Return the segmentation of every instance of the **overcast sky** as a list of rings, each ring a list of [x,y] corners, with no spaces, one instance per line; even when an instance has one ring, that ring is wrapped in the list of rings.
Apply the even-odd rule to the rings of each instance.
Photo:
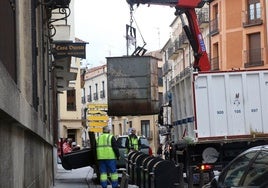
[[[125,32],[126,24],[130,24],[130,12],[129,7],[125,0],[107,0],[103,1],[97,0],[75,0],[74,2],[75,36],[84,41],[88,42],[87,47],[87,58],[83,61],[91,67],[106,63],[106,57],[115,56],[122,56],[127,54]],[[167,6],[152,5],[149,7],[146,5],[141,5],[137,8],[135,5],[133,14],[136,22],[133,22],[133,25],[137,30],[137,45],[142,46],[143,44],[142,36],[147,44],[145,47],[148,51],[154,51],[162,48],[169,38],[170,32],[170,25],[175,18],[174,13],[175,9]],[[134,50],[131,48],[130,53]],[[139,27],[140,33],[138,32]]]

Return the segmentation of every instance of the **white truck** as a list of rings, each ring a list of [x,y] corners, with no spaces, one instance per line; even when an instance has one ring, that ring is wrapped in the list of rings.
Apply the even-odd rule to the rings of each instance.
[[[171,84],[172,100],[171,117],[173,126],[170,139],[173,145],[173,149],[170,156],[179,163],[184,164],[185,170],[191,176],[187,176],[194,184],[199,182],[201,169],[208,173],[204,173],[203,181],[209,181],[213,175],[211,172],[222,169],[225,165],[239,153],[252,146],[268,143],[268,70],[256,70],[221,72],[203,72],[195,73],[190,68],[185,74],[180,74]],[[190,174],[192,169],[193,175]]]

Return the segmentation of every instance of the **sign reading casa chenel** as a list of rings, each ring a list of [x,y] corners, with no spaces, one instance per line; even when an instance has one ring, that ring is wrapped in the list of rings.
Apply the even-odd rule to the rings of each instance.
[[[86,58],[86,53],[85,48],[86,50],[86,44],[88,43],[84,43],[78,42],[79,43],[67,42],[55,42],[53,46],[53,54],[55,58],[61,58],[69,56],[72,56],[84,59]]]

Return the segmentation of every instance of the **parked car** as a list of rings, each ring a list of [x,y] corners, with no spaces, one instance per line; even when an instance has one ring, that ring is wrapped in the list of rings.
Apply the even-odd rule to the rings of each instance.
[[[262,146],[257,146],[249,149],[239,155],[228,164],[219,175],[214,178],[211,182],[202,188],[222,188],[241,187],[254,188],[252,187],[264,188],[268,187],[268,145],[264,145]]]
[[[117,168],[125,168],[126,166],[127,159],[126,146],[126,141],[128,137],[127,135],[122,135],[124,136],[119,136],[117,139],[117,144],[119,148],[120,156],[120,160],[117,160]],[[140,139],[141,145],[141,149],[140,151],[146,154],[152,155],[152,151],[149,145],[148,139],[142,136],[138,138]]]

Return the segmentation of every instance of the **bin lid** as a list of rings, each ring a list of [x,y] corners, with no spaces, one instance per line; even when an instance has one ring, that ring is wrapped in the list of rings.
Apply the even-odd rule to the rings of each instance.
[[[144,153],[140,152],[137,152],[137,151],[132,155],[131,156],[129,159],[131,162],[135,162],[136,158],[140,155]]]
[[[150,155],[144,153],[140,154],[138,157],[137,155],[136,161],[135,161],[137,166],[141,166],[144,159],[148,157]]]
[[[142,162],[142,166],[144,166],[142,168],[146,169],[147,167],[147,163],[155,158],[154,156],[150,156],[146,157]]]
[[[174,162],[169,160],[161,160],[163,161],[158,161],[158,162],[154,164],[152,171],[154,174],[155,184],[159,186],[156,187],[173,187],[174,185],[174,184],[179,182],[179,173]],[[166,173],[163,173],[164,172]]]
[[[164,159],[157,157],[153,158],[155,159],[149,161],[147,164],[147,169],[151,172],[153,167],[157,162],[161,161],[165,160]]]

